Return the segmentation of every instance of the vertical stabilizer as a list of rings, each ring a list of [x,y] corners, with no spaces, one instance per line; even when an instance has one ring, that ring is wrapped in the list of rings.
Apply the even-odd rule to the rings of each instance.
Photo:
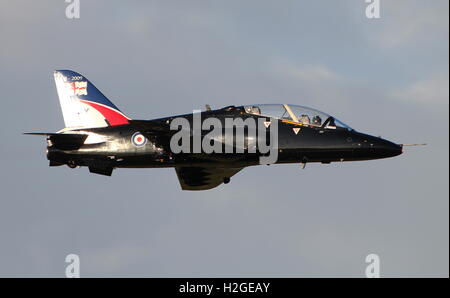
[[[128,124],[128,118],[110,101],[84,76],[76,72],[69,70],[58,70],[54,72],[55,82],[64,119],[65,126],[69,128],[87,128],[113,126]]]

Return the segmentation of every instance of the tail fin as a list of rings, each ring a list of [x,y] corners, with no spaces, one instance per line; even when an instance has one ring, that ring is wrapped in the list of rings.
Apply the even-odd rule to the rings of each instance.
[[[76,72],[69,70],[56,70],[54,74],[55,81],[65,124],[66,127],[75,128],[87,128],[113,126],[127,124],[130,119],[127,117],[95,87],[87,78]]]

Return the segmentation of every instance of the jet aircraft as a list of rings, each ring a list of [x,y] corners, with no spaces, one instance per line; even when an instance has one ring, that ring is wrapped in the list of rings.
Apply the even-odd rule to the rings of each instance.
[[[29,134],[47,136],[47,158],[51,167],[66,165],[71,168],[86,167],[93,173],[110,176],[115,168],[175,168],[182,190],[208,190],[230,182],[230,178],[244,168],[261,164],[272,164],[299,163],[304,168],[307,163],[323,163],[371,160],[397,156],[403,152],[403,145],[357,131],[330,115],[320,111],[302,106],[287,104],[256,104],[241,106],[229,106],[213,111],[207,104],[205,111],[150,120],[133,120],[125,115],[84,76],[71,70],[56,70],[54,77],[65,124],[65,128],[55,133],[27,133]],[[276,159],[262,160],[271,153],[275,154]],[[269,142],[272,152],[261,150],[267,147]],[[231,134],[232,139],[227,139],[226,131]],[[237,125],[229,129],[229,123]],[[201,118],[201,123],[194,123]]]

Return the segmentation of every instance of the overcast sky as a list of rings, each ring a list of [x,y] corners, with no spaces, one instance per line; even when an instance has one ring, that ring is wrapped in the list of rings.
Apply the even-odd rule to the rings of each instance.
[[[66,254],[75,253],[81,257],[81,276],[90,277],[364,277],[366,254],[375,253],[381,257],[381,275],[387,277],[449,276],[449,52],[448,1],[381,0],[381,19],[366,19],[364,0],[228,1],[81,1],[81,19],[71,21],[65,17],[65,1],[0,0],[0,88],[1,108],[0,187],[0,276],[64,277]],[[310,164],[303,171],[298,164],[252,167],[239,172],[229,184],[204,192],[181,192],[174,169],[117,169],[111,178],[90,174],[86,168],[72,170],[67,167],[49,168],[45,155],[45,140],[39,137],[23,136],[21,132],[54,132],[64,127],[53,79],[54,69],[72,69],[85,75],[128,116],[137,119],[148,119],[189,112],[209,104],[213,107],[258,103],[289,103],[310,106],[334,115],[356,129],[400,143],[429,143],[426,147],[407,148],[402,156],[384,160],[326,165]]]

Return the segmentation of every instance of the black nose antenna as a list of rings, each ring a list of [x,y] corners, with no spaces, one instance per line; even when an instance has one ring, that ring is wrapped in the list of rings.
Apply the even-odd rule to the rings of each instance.
[[[398,144],[401,146],[406,147],[410,146],[408,147],[417,146],[426,146],[427,144],[428,143],[424,143],[420,144]]]
[[[404,152],[406,146],[407,147],[415,147],[420,146],[424,146],[428,145],[425,143],[421,143],[423,144],[400,144],[398,145],[402,147],[402,152]]]

